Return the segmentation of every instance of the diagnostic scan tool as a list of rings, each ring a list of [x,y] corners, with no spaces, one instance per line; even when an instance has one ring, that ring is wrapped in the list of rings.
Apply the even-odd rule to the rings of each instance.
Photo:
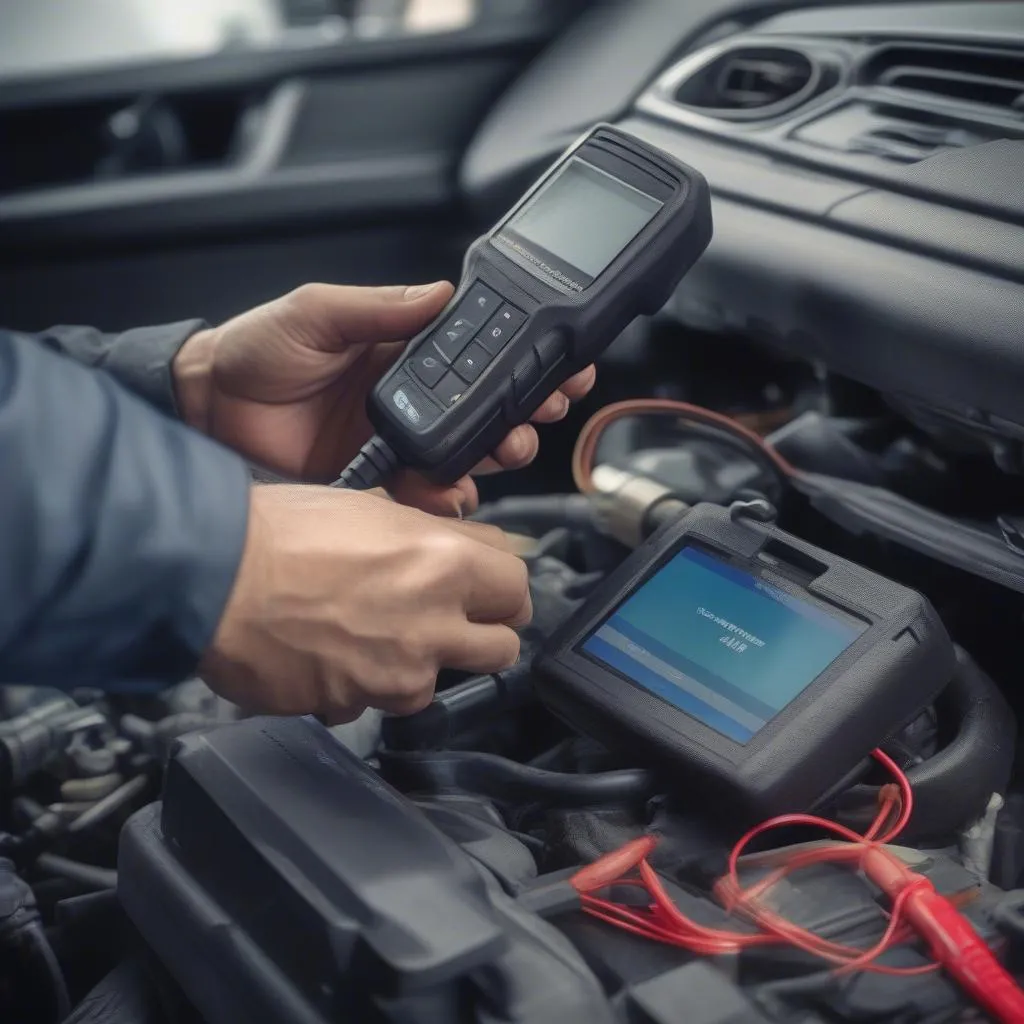
[[[493,229],[469,247],[457,294],[439,319],[411,342],[406,353],[370,396],[367,413],[377,433],[337,483],[354,489],[376,486],[399,465],[415,469],[439,484],[453,483],[487,456],[512,428],[528,420],[544,399],[571,375],[589,365],[640,314],[656,314],[709,243],[712,232],[709,190],[701,174],[628,134],[602,125],[577,142]]]
[[[539,665],[541,699],[573,726],[662,769],[679,790],[698,785],[721,810],[759,816],[808,809],[845,777],[881,743],[933,701],[954,674],[955,648],[925,597],[763,523],[740,519],[719,506],[701,505],[658,532],[589,598],[552,640]]]

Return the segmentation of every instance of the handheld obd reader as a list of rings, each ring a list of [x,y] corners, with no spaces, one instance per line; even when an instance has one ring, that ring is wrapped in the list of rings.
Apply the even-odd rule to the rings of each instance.
[[[599,126],[582,138],[555,163],[497,225],[469,247],[457,293],[440,318],[412,341],[403,357],[381,381],[368,399],[368,416],[377,433],[336,484],[361,489],[379,485],[400,464],[442,484],[453,483],[486,457],[512,428],[524,422],[561,383],[593,361],[639,315],[652,315],[662,308],[712,238],[709,188],[701,174],[632,136],[610,126]]]
[[[955,649],[935,611],[922,595],[779,530],[773,523],[731,515],[727,509],[704,503],[664,527],[626,560],[553,637],[537,664],[539,697],[571,726],[660,770],[681,794],[699,787],[704,807],[717,808],[734,820],[809,809],[852,772],[872,751],[933,701],[955,673]]]

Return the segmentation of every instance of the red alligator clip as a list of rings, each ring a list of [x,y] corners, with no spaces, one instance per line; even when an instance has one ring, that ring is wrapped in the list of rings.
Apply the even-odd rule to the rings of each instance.
[[[619,880],[648,857],[658,843],[654,836],[644,836],[628,843],[616,850],[601,857],[572,876],[570,883],[577,892],[584,894],[604,888]]]
[[[912,871],[892,855],[877,847],[873,847],[864,854],[862,865],[867,876],[893,900],[902,896],[904,916],[919,936],[927,942],[932,955],[976,1002],[1004,1024],[1024,1024],[1024,995],[1014,979],[1001,965],[967,920],[950,901],[937,892],[929,879]]]

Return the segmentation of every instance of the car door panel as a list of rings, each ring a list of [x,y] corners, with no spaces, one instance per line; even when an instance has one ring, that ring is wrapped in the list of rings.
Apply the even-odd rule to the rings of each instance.
[[[487,21],[460,32],[302,49],[298,52],[226,54],[204,59],[0,84],[0,145],[19,156],[0,166],[0,321],[19,328],[37,328],[53,322],[94,322],[108,328],[194,315],[216,320],[310,279],[371,282],[432,279],[456,273],[464,231],[458,215],[456,171],[462,152],[489,107],[558,23],[535,12],[529,17]],[[62,152],[62,131],[108,131],[118,117],[149,118],[149,151],[139,146],[111,170],[109,153],[94,161],[88,146]]]

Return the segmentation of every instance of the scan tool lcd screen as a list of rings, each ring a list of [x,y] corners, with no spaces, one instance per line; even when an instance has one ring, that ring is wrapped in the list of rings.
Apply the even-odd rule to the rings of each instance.
[[[867,625],[791,595],[771,583],[697,549],[686,546],[652,576],[582,643],[583,653],[733,741],[745,745],[842,654],[867,629]]]
[[[506,225],[506,229],[530,245],[581,271],[592,279],[601,274],[651,220],[664,204],[603,171],[575,158],[517,215]]]

